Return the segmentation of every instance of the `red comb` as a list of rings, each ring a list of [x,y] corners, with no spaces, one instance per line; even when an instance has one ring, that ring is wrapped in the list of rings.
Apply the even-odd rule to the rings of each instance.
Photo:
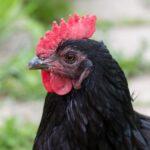
[[[53,25],[51,31],[48,31],[45,35],[45,36],[40,38],[40,41],[37,45],[36,52],[37,56],[38,56],[42,54],[44,55],[48,55],[54,52],[58,46],[60,42],[70,39],[74,39],[74,40],[78,39],[89,38],[92,36],[95,31],[96,21],[96,16],[86,16],[80,17],[76,14],[73,16],[69,16],[68,18],[68,22],[65,22],[65,20],[61,18],[60,25],[57,24],[55,20],[53,23]]]

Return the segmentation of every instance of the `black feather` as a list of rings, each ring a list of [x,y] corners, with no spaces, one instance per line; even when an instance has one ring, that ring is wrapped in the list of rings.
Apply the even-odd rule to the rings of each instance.
[[[33,150],[150,150],[150,118],[137,113],[133,109],[131,102],[132,98],[128,89],[128,85],[125,76],[123,72],[116,61],[112,57],[103,42],[97,42],[92,40],[84,39],[75,41],[74,40],[65,42],[60,45],[61,49],[66,48],[64,47],[69,46],[85,53],[88,57],[94,64],[93,72],[84,81],[80,90],[73,89],[69,94],[62,96],[54,94],[48,93],[46,97],[42,118],[37,134],[34,145]]]

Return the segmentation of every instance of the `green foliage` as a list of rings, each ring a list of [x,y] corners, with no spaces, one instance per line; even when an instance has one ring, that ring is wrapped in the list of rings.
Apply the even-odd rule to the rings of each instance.
[[[135,27],[133,26],[138,27],[136,26],[150,25],[150,20],[146,20],[137,18],[133,19],[128,19],[126,18],[125,20],[125,18],[122,20],[113,21],[109,20],[98,20],[97,23],[97,28],[103,31],[108,31],[113,28],[116,27],[114,28],[121,27]]]
[[[46,27],[51,21],[56,20],[62,17],[63,17],[69,13],[71,8],[70,7],[70,1],[68,0],[22,0],[24,1],[25,11],[25,12],[41,22],[46,24]]]
[[[47,27],[51,22],[51,21],[55,20],[61,17],[65,17],[70,12],[71,8],[70,2],[66,0],[60,0],[62,1],[56,0],[42,0],[44,1],[38,0],[6,0],[2,2],[1,1],[0,10],[0,33],[1,31],[0,39],[1,39],[8,36],[6,35],[10,35],[8,34],[13,31],[12,27],[21,20],[25,19],[25,21],[26,21],[25,17],[29,18],[40,23],[42,23],[46,25]]]
[[[150,0],[144,0],[143,3],[144,3],[146,7],[150,8]]]
[[[104,20],[100,21],[102,20],[98,20],[97,22],[97,26],[100,30],[105,31],[109,30],[110,29],[115,25],[112,21]]]
[[[0,26],[2,26],[5,22],[5,24],[9,22],[14,21],[12,20],[18,16],[18,11],[20,11],[21,7],[21,1],[19,0],[6,0],[2,2],[0,6],[0,15],[1,21]]]
[[[23,122],[14,118],[10,118],[1,126],[0,127],[0,149],[3,150],[30,150],[32,149],[33,141],[34,143],[34,138],[36,134],[36,129],[35,125],[31,124],[32,123]]]
[[[147,61],[147,63],[145,63],[144,56],[143,58],[145,52],[148,47],[148,43],[147,42],[143,40],[142,42],[141,40],[141,45],[137,51],[136,55],[135,53],[134,56],[130,57],[128,57],[128,58],[124,56],[125,55],[121,53],[121,50],[120,53],[114,53],[114,55],[116,59],[122,68],[125,72],[127,76],[133,76],[138,74],[141,73],[149,72],[150,70],[150,65]]]
[[[0,39],[2,39],[8,35],[10,31],[10,30],[8,29],[12,27],[14,22],[18,19],[21,14],[21,10],[20,12],[22,4],[20,0],[6,0],[0,3],[0,30],[1,34],[0,35]]]
[[[44,97],[45,93],[46,93],[41,82],[41,80],[40,73],[37,71],[32,71],[28,70],[27,65],[29,61],[34,55],[34,54],[28,51],[23,51],[21,52],[9,61],[4,65],[1,68],[3,71],[0,72],[0,78],[1,82],[0,87],[1,95],[5,96],[5,95],[13,97],[19,99],[23,100],[32,99],[38,99],[42,97]]]
[[[133,56],[132,57],[128,57],[128,58],[124,56],[120,51],[120,53],[118,52],[112,52],[114,53],[113,55],[114,57],[117,61],[127,76],[134,76],[136,73],[136,75],[142,71],[144,72],[147,68],[144,64],[143,61],[143,55],[142,51],[140,51]]]

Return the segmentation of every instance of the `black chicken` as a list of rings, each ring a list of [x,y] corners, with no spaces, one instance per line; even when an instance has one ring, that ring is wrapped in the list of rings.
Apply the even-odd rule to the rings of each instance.
[[[114,60],[103,42],[99,42],[89,39],[90,35],[88,37],[82,36],[78,36],[75,38],[69,38],[59,41],[56,48],[52,50],[48,47],[45,46],[49,44],[47,40],[50,35],[48,32],[45,37],[41,39],[40,43],[37,47],[37,57],[29,63],[29,69],[42,69],[42,76],[44,85],[48,92],[45,102],[42,119],[39,127],[33,148],[33,150],[150,150],[150,118],[140,114],[134,111],[131,103],[132,99],[125,76],[123,72],[116,61]],[[74,26],[74,24],[84,24],[82,30],[89,28],[83,23],[85,19],[90,20],[90,16],[79,18],[77,15],[73,17],[75,22],[70,25]],[[94,20],[93,24],[87,23],[91,25],[96,25]],[[75,33],[77,34],[83,33],[78,29],[79,33]],[[56,28],[52,30],[56,32]]]

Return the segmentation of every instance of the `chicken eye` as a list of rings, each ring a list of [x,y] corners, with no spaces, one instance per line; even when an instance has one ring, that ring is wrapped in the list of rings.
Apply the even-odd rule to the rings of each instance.
[[[74,53],[70,52],[66,54],[65,53],[64,58],[66,63],[72,64],[76,61],[76,57]]]

